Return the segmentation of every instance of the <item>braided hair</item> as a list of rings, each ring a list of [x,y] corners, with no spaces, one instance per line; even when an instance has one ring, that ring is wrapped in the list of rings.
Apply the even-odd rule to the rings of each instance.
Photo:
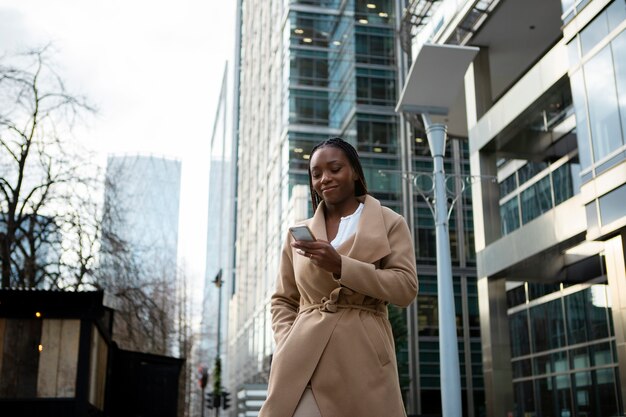
[[[368,193],[363,169],[357,152],[351,144],[338,137],[333,137],[317,144],[313,149],[310,154],[308,174],[309,174],[309,183],[312,207],[314,212],[316,211],[318,206],[322,199],[314,190],[312,182],[310,163],[315,152],[320,149],[326,147],[334,147],[342,150],[346,156],[352,168],[358,176],[358,178],[355,182],[355,196],[361,196]]]

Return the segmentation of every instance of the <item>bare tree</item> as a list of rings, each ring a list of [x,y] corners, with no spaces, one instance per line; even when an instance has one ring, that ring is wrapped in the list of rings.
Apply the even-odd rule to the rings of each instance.
[[[117,301],[114,337],[123,348],[159,354],[187,355],[191,348],[187,288],[180,289],[175,265],[159,266],[158,253],[149,259],[136,255],[144,249],[123,238],[119,231],[125,227],[121,208],[103,201],[104,189],[115,190],[118,184],[108,183],[102,170],[93,162],[95,158],[75,141],[72,132],[77,122],[94,111],[85,98],[68,92],[63,81],[52,65],[54,51],[49,46],[18,55],[0,57],[0,259],[1,287],[50,288],[69,290],[102,289],[113,295]]]
[[[23,54],[0,58],[0,259],[2,287],[81,287],[93,266],[92,261],[96,248],[95,244],[89,254],[84,253],[86,249],[77,244],[86,242],[81,234],[89,231],[92,243],[96,241],[97,231],[93,229],[94,221],[84,223],[87,213],[82,211],[89,205],[79,205],[74,191],[78,188],[87,189],[93,185],[98,173],[78,151],[77,144],[72,141],[72,129],[78,119],[94,110],[83,97],[68,93],[62,79],[50,65],[52,52],[49,46]],[[88,191],[80,198],[84,199],[94,195]],[[74,278],[64,282],[70,275]]]
[[[114,337],[120,346],[126,349],[146,351],[157,354],[170,354],[178,350],[177,328],[178,288],[178,273],[176,263],[176,248],[169,236],[162,236],[153,223],[145,220],[168,216],[155,205],[141,205],[145,196],[138,195],[144,180],[150,184],[150,173],[130,169],[125,165],[108,164],[103,206],[97,286],[115,296],[117,309],[114,330]]]

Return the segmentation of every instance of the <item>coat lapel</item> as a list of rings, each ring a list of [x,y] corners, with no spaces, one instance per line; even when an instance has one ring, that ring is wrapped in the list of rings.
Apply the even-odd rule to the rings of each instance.
[[[380,202],[376,199],[368,195],[358,198],[364,205],[358,225],[356,234],[350,238],[336,249],[339,253],[364,262],[374,263],[391,253],[384,221]],[[317,239],[329,240],[327,238],[324,209],[324,202],[322,201],[319,205],[314,215],[309,224],[311,230]]]
[[[322,201],[318,206],[315,213],[309,224],[309,227],[316,239],[327,240],[327,235],[326,230],[324,210],[324,202]]]
[[[390,254],[391,252],[381,206],[378,200],[368,195],[366,195],[363,201],[364,205],[352,246],[349,250],[347,256],[364,262],[373,263]]]

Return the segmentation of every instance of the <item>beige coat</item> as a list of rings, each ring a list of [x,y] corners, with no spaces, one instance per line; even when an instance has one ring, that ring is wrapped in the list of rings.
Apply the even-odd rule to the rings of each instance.
[[[288,236],[283,249],[276,291],[271,300],[272,321],[276,345],[271,367],[268,396],[259,417],[292,417],[302,393],[309,381],[323,417],[403,417],[405,413],[400,391],[392,331],[387,316],[387,303],[406,306],[413,301],[418,291],[413,243],[405,219],[367,195],[356,233],[337,249],[342,258],[341,280],[335,280],[331,274],[313,265],[308,258],[298,255],[290,245],[292,238]],[[327,240],[322,202],[313,218],[306,222],[317,238]]]

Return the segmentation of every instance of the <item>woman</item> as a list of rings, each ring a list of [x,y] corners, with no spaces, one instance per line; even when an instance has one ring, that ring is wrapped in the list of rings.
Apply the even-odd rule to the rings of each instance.
[[[276,291],[271,300],[272,325],[276,344],[270,375],[268,396],[259,417],[403,417],[405,413],[400,391],[392,331],[387,316],[387,303],[406,306],[416,297],[417,283],[413,243],[408,227],[403,218],[368,195],[362,168],[355,148],[339,138],[332,138],[317,145],[312,151],[309,166],[309,178],[314,217],[305,222],[318,240],[312,242],[298,241],[288,236],[283,249]]]

